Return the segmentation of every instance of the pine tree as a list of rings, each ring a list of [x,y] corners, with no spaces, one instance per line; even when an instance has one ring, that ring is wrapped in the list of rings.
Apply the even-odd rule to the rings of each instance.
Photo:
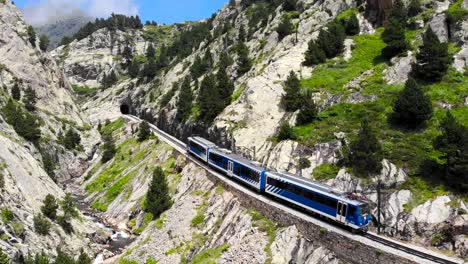
[[[64,141],[63,139],[63,144],[66,148],[70,150],[74,149],[81,144],[81,137],[74,129],[70,127],[65,134]]]
[[[146,56],[148,60],[154,59],[156,53],[153,45],[150,43],[147,48],[146,52]]]
[[[180,122],[186,119],[189,115],[191,111],[192,107],[193,96],[190,83],[190,78],[186,76],[183,83],[182,83],[177,103],[177,112],[176,117],[179,122]]]
[[[140,71],[140,67],[138,63],[137,63],[134,59],[130,65],[129,65],[128,69],[128,73],[131,78],[135,78],[138,77]]]
[[[305,59],[303,63],[304,65],[309,66],[317,65],[326,61],[326,56],[324,52],[320,46],[313,40],[311,40],[308,45],[308,49],[305,54]]]
[[[346,23],[345,30],[346,34],[350,36],[358,35],[360,31],[359,21],[355,13],[353,13],[347,21]]]
[[[309,91],[307,91],[301,101],[300,111],[299,111],[296,122],[296,125],[304,125],[310,123],[316,119],[318,114],[318,108],[314,101],[313,94]]]
[[[50,42],[47,36],[45,35],[41,35],[40,38],[40,44],[39,46],[41,50],[45,52],[46,50],[47,52],[48,47]]]
[[[406,83],[404,88],[399,94],[397,99],[394,103],[393,107],[393,111],[394,111],[392,116],[396,122],[407,127],[417,127],[432,117],[432,106],[430,98],[424,94],[423,90],[422,90],[414,79],[410,78]]]
[[[159,217],[161,213],[170,208],[172,204],[171,198],[169,193],[169,189],[165,175],[161,167],[157,166],[153,173],[152,180],[149,187],[146,197],[144,207],[145,207],[145,211],[151,213],[155,219]]]
[[[36,34],[33,27],[31,26],[30,25],[27,29],[28,37],[29,41],[33,47],[36,47]]]
[[[297,0],[285,0],[282,5],[284,10],[288,12],[293,11],[295,11],[297,7]]]
[[[200,90],[198,98],[200,109],[200,119],[206,123],[210,123],[217,116],[220,111],[224,108],[222,102],[218,99],[220,99],[220,95],[217,89],[216,78],[212,74],[208,74],[202,81],[200,86]]]
[[[41,253],[36,253],[35,257],[31,256],[33,255],[28,254],[28,256],[25,260],[25,264],[50,264],[50,261],[47,255],[42,251]]]
[[[35,105],[37,100],[37,96],[35,90],[34,90],[30,87],[28,87],[25,92],[23,99],[23,103],[25,104],[25,108],[29,111],[31,112],[35,110]]]
[[[17,101],[19,101],[21,98],[21,91],[19,85],[20,87],[19,81],[16,81],[11,90],[11,94],[12,98],[16,100]]]
[[[219,100],[221,100],[222,101],[223,109],[231,103],[231,97],[234,90],[234,84],[229,77],[226,70],[226,67],[224,67],[223,62],[220,61],[220,66],[219,64],[217,75],[216,74],[217,84],[216,89],[217,89],[220,96]]]
[[[245,28],[243,24],[241,24],[239,31],[239,42],[241,42],[241,43],[246,41],[246,33]]]
[[[405,7],[405,5],[402,0],[395,0],[393,3],[392,10],[390,14],[389,18],[393,18],[395,19],[404,26],[406,26],[407,20],[407,11]]]
[[[285,37],[292,33],[294,29],[292,24],[291,19],[289,15],[285,14],[284,16],[283,14],[281,21],[276,30],[280,41]]]
[[[420,0],[411,0],[408,7],[408,15],[409,17],[413,17],[419,14],[422,10],[421,4]]]
[[[108,135],[104,135],[103,138],[104,143],[103,147],[102,162],[105,163],[112,159],[115,155],[116,153],[116,149],[115,144],[113,140],[112,136]]]
[[[6,122],[12,126],[17,133],[19,135],[31,142],[37,142],[41,137],[41,132],[39,127],[38,120],[32,115],[28,112],[23,110],[21,106],[17,104],[14,100],[10,98],[7,103],[3,106],[2,111]]]
[[[212,55],[209,49],[207,49],[205,53],[203,58],[201,67],[203,72],[204,73],[208,72],[213,66],[213,60]]]
[[[300,81],[294,71],[291,71],[284,84],[283,87],[285,91],[281,98],[281,104],[285,111],[290,112],[294,112],[300,108],[301,104],[301,86]]]
[[[328,30],[321,29],[318,36],[317,43],[324,52],[327,58],[333,58],[342,53],[344,47],[345,33],[344,29],[341,23],[337,21],[333,21],[328,24]]]
[[[382,40],[388,45],[382,50],[382,54],[385,58],[389,59],[406,51],[408,46],[406,42],[405,29],[402,23],[395,18],[390,18],[387,26],[382,34]]]
[[[143,69],[143,74],[147,79],[149,81],[155,78],[156,74],[158,70],[158,66],[155,60],[153,58],[151,61],[150,59]]]
[[[59,207],[59,206],[54,196],[50,194],[48,194],[43,202],[43,204],[41,207],[41,212],[47,217],[52,220],[55,220],[57,216],[57,211]]]
[[[349,159],[352,167],[354,172],[359,175],[368,175],[380,173],[382,169],[382,164],[383,156],[381,143],[379,141],[375,132],[371,128],[367,119],[365,119],[362,123],[361,129],[356,140],[352,142],[350,146],[351,156]]]
[[[423,80],[440,81],[447,71],[451,62],[451,59],[448,52],[448,44],[440,42],[437,36],[429,26],[423,37],[423,44],[420,48],[420,50],[416,57],[417,62],[414,68],[415,76]]]
[[[440,127],[442,134],[435,139],[433,143],[434,148],[443,154],[442,158],[445,162],[444,169],[446,179],[445,180],[458,191],[464,193],[468,192],[468,137],[466,136],[468,133],[468,127],[461,125],[455,118],[449,110]]]
[[[138,141],[141,142],[145,141],[146,140],[150,137],[151,133],[150,127],[147,121],[143,121],[139,124],[138,137]]]
[[[125,61],[123,65],[124,65],[124,68],[128,68],[132,63],[133,59],[133,54],[132,50],[129,46],[125,46],[125,47],[122,53],[122,57],[123,57]]]
[[[72,218],[78,218],[79,216],[79,211],[78,211],[74,202],[73,198],[70,193],[67,193],[64,198],[60,201],[60,206],[64,214],[63,217],[64,218],[66,222],[67,221]]]
[[[11,264],[11,262],[9,256],[4,253],[3,252],[1,248],[0,249],[0,264]]]
[[[237,60],[238,68],[238,74],[241,75],[245,74],[247,72],[251,69],[252,65],[252,61],[249,57],[249,50],[245,43],[241,42],[238,46],[238,52],[237,50],[238,56]]]

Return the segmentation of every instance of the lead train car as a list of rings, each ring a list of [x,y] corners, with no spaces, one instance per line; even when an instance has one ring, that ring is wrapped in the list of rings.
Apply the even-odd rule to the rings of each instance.
[[[188,139],[187,150],[188,152],[193,154],[204,161],[206,163],[208,163],[208,154],[210,149],[215,147],[217,146],[213,143],[203,138],[199,137],[189,137]]]
[[[288,174],[268,171],[266,174],[266,181],[265,192],[268,194],[296,205],[307,210],[336,221],[343,225],[349,226],[355,230],[360,230],[365,231],[371,219],[368,204],[362,201],[350,199],[343,194],[333,192],[330,188],[316,183],[310,180],[299,178]]]

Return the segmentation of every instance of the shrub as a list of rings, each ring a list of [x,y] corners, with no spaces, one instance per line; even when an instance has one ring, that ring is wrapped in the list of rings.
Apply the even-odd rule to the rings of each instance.
[[[78,146],[79,146],[81,141],[81,137],[73,128],[69,128],[65,134],[65,136],[63,139],[63,144],[66,148],[70,150],[74,149]]]
[[[344,29],[342,25],[339,21],[334,20],[327,25],[328,29],[327,30],[321,29],[317,41],[317,43],[324,52],[327,58],[333,58],[342,53],[344,46],[345,33]]]
[[[45,198],[41,207],[41,212],[47,217],[52,220],[56,219],[57,214],[57,210],[59,207],[56,200],[54,196],[50,194],[48,194]]]
[[[249,50],[247,46],[242,42],[238,45],[237,50],[238,56],[237,60],[238,70],[238,74],[241,75],[245,74],[247,72],[251,69],[252,65],[252,61],[249,57]]]
[[[47,36],[45,35],[41,35],[40,38],[40,42],[39,46],[41,50],[45,52],[45,50],[46,52],[50,42]]]
[[[5,208],[1,210],[2,221],[5,225],[6,224],[10,222],[14,219],[14,213],[10,210],[7,208]]]
[[[316,119],[318,114],[318,108],[315,103],[314,100],[312,93],[308,90],[305,94],[302,99],[302,101],[297,118],[296,123],[297,126],[304,125],[310,123]]]
[[[177,112],[176,117],[179,122],[184,120],[187,118],[191,111],[192,107],[193,96],[190,84],[190,78],[188,77],[187,76],[182,84],[177,102]]]
[[[409,17],[413,17],[419,14],[422,10],[421,4],[420,0],[411,0],[408,7],[408,15]]]
[[[138,141],[141,142],[145,141],[146,140],[150,137],[151,133],[150,127],[147,121],[143,121],[139,124],[138,137]]]
[[[29,41],[33,47],[36,47],[36,34],[33,27],[32,26],[28,26],[27,30],[28,38]]]
[[[116,153],[116,149],[115,144],[112,137],[109,135],[104,135],[103,138],[104,141],[102,158],[102,162],[105,163],[112,159],[115,155]]]
[[[280,127],[277,137],[278,141],[290,140],[294,140],[295,138],[294,132],[292,127],[290,126],[288,122],[283,122]]]
[[[40,235],[45,236],[49,234],[50,229],[51,225],[50,221],[41,214],[37,214],[39,215],[35,215],[33,219],[34,223],[34,227],[37,234],[38,233]]]
[[[279,40],[281,40],[285,37],[293,32],[294,28],[289,15],[285,14],[284,16],[283,14],[281,21],[276,30],[278,34],[279,38]]]
[[[9,256],[4,253],[3,252],[1,248],[0,249],[0,263],[3,264],[10,264],[11,262],[10,258],[9,257]]]
[[[39,128],[39,124],[37,118],[32,115],[11,99],[9,99],[7,103],[2,109],[6,122],[13,126],[14,130],[21,136],[27,140],[33,142],[37,142],[41,137],[41,132]]]
[[[382,50],[382,54],[385,58],[389,59],[397,55],[402,53],[406,50],[408,46],[406,42],[405,30],[404,26],[401,22],[394,18],[390,18],[387,26],[382,34],[382,40],[388,45]]]
[[[353,13],[347,21],[345,27],[345,31],[347,35],[351,36],[358,35],[360,31],[359,21],[355,13]]]

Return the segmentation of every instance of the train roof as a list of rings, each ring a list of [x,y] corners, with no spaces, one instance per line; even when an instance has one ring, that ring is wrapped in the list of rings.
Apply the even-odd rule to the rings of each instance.
[[[208,140],[198,136],[193,136],[195,137],[190,137],[188,138],[195,142],[206,147],[214,147],[217,145],[212,142]]]
[[[262,166],[257,163],[243,157],[243,156],[236,154],[233,153],[227,150],[216,147],[216,148],[211,149],[210,152],[214,152],[222,155],[236,161],[237,162],[256,170],[261,171],[259,172],[266,170],[266,168]]]
[[[299,177],[288,173],[280,172],[268,171],[267,173],[290,182],[300,184],[319,192],[326,195],[334,198],[357,206],[364,204],[366,203],[364,201],[349,198],[345,193],[339,192],[332,189],[331,187],[320,184],[313,180]]]

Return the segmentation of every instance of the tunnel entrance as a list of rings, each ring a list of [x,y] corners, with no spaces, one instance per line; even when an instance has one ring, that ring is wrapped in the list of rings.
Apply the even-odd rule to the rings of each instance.
[[[120,106],[120,110],[122,114],[126,115],[130,114],[130,109],[128,105],[127,104],[123,104]]]

